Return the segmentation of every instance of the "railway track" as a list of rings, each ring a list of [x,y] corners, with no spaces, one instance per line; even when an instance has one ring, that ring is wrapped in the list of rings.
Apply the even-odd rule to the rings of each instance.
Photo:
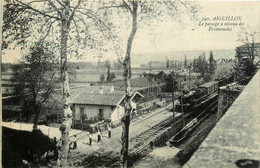
[[[130,139],[130,142],[143,142],[147,140],[152,136],[156,136],[159,131],[163,129],[167,126],[171,124],[173,120],[173,117],[168,117],[170,118],[167,118],[161,122],[155,125],[149,129],[145,131],[139,135],[135,137]]]
[[[139,160],[146,155],[152,151],[151,145],[150,142],[154,140],[153,138],[157,137],[169,128],[173,121],[173,117],[172,116],[167,118],[156,124],[153,123],[153,119],[152,121],[151,118],[155,117],[165,110],[166,109],[159,111],[152,115],[140,121],[136,122],[131,125],[135,125],[143,123],[147,123],[150,128],[138,135],[130,139],[130,141],[133,145],[129,150],[129,164],[131,165],[135,162]],[[103,157],[92,158],[89,162],[85,164],[83,163],[84,166],[89,167],[120,167],[119,157],[113,156],[109,156],[109,154],[107,154]],[[210,109],[217,101],[212,102],[203,112]],[[177,118],[176,122],[177,124],[177,120],[181,120],[181,117]]]
[[[172,120],[172,117],[169,117],[161,121],[160,123],[154,124],[155,120],[153,118],[157,119],[157,115],[161,115],[159,114],[161,113],[168,110],[173,105],[168,105],[161,109],[147,117],[139,121],[132,124],[130,125],[133,126],[143,123],[146,123],[147,126],[150,127],[149,129],[138,135],[134,137],[129,141],[132,142],[136,142],[140,145],[138,146],[142,146],[142,139],[148,139],[152,136],[153,136],[158,132],[164,128],[165,126],[170,124]],[[85,161],[82,163],[81,164],[87,167],[120,167],[119,157],[111,156],[109,155],[113,153],[109,153],[102,157],[94,157]],[[82,137],[86,137],[84,136],[86,135],[79,133],[78,132],[77,137],[82,135]],[[132,150],[132,153],[137,151],[141,149],[139,148]],[[117,131],[117,132],[113,134],[114,136],[112,137],[115,137],[115,135],[120,133],[120,131]]]

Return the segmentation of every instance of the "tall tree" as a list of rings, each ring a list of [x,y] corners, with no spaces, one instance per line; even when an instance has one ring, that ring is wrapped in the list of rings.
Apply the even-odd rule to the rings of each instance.
[[[244,77],[253,75],[254,73],[256,68],[254,64],[255,56],[257,56],[258,53],[256,51],[257,47],[255,45],[255,41],[259,40],[259,31],[257,32],[255,28],[251,27],[246,27],[248,28],[241,28],[240,32],[238,35],[238,41],[243,43],[244,45],[236,48],[236,56],[238,59],[238,63],[235,68],[237,69],[241,69],[238,71],[242,72]],[[236,76],[241,76],[241,74],[237,73]],[[241,60],[245,58],[247,59],[245,60]]]
[[[75,0],[52,0],[36,1],[6,0],[4,3],[3,46],[4,49],[15,42],[17,46],[23,50],[25,50],[36,41],[43,40],[53,42],[47,47],[55,53],[60,55],[60,61],[61,77],[63,85],[63,96],[62,100],[64,107],[62,118],[63,122],[60,128],[62,137],[62,143],[61,166],[66,166],[67,162],[68,144],[68,138],[72,120],[72,113],[69,106],[70,97],[69,88],[68,65],[67,67],[68,56],[81,57],[87,49],[86,46],[91,49],[92,49],[99,44],[101,45],[105,43],[102,36],[95,30],[103,30],[105,26],[93,10],[95,7],[91,1]],[[97,26],[100,29],[96,29]]]
[[[195,72],[196,72],[200,73],[203,78],[205,82],[210,80],[209,69],[209,64],[206,59],[205,53],[204,53],[198,57],[195,61]]]
[[[215,59],[214,58],[213,53],[214,52],[210,51],[209,64],[209,73],[211,77],[212,80],[214,74],[217,67],[217,63]]]
[[[196,59],[194,57],[192,65],[193,71],[194,72],[196,72]]]
[[[110,71],[111,65],[109,60],[106,60],[105,62],[105,66],[107,69],[107,82],[111,82],[111,75]]]
[[[183,20],[183,14],[188,13],[193,19],[196,15],[197,9],[195,5],[191,2],[173,1],[145,1],[131,0],[127,1],[124,0],[120,1],[104,2],[103,9],[107,12],[111,12],[115,11],[119,13],[120,12],[119,16],[121,21],[119,27],[122,33],[122,26],[127,26],[130,32],[126,41],[126,50],[123,50],[125,55],[123,59],[124,74],[125,92],[126,96],[125,101],[124,115],[122,118],[122,135],[121,166],[124,167],[128,167],[127,159],[128,155],[129,140],[129,136],[130,114],[132,109],[130,101],[131,95],[132,94],[131,89],[130,83],[131,73],[131,57],[132,45],[138,28],[141,24],[150,26],[154,22],[161,20],[167,16],[171,18],[176,21],[176,20],[181,21],[180,16]],[[126,20],[126,25],[121,23]],[[127,17],[124,21],[123,16]]]
[[[255,28],[251,27],[246,27],[248,28],[241,28],[240,33],[238,35],[238,41],[243,43],[244,44],[243,48],[246,53],[246,55],[251,65],[252,64],[254,63],[255,56],[257,55],[256,51],[255,42],[257,40],[259,40],[259,31],[257,32]]]
[[[38,44],[30,48],[30,54],[26,55],[23,61],[19,64],[13,65],[13,74],[11,78],[11,81],[13,85],[13,95],[16,96],[12,98],[17,102],[20,102],[23,109],[24,114],[28,119],[31,114],[35,115],[33,129],[37,129],[38,122],[39,116],[45,103],[47,103],[49,99],[53,93],[57,83],[59,82],[59,77],[58,79],[56,73],[58,69],[58,63],[54,56],[50,56],[49,52],[44,50],[44,46],[42,43],[38,43]]]
[[[188,63],[187,62],[187,57],[185,53],[184,66],[185,67],[187,67]]]
[[[105,78],[104,74],[100,74],[100,80],[102,84]]]

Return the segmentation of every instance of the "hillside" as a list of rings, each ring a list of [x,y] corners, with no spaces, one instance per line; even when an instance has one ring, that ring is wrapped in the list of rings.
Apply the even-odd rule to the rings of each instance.
[[[211,50],[192,50],[188,51],[180,51],[153,53],[145,53],[137,54],[133,53],[132,58],[132,62],[133,66],[138,66],[142,63],[143,64],[147,63],[150,61],[165,61],[167,56],[169,60],[184,60],[184,55],[186,54],[188,60],[192,60],[192,59],[197,57],[203,53],[204,52],[205,52],[207,57],[208,57]],[[235,50],[233,49],[222,49],[220,50],[212,50],[215,59],[234,59],[235,55]]]

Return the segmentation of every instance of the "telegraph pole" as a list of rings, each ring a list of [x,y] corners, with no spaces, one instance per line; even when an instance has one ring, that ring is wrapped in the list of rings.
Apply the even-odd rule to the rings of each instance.
[[[182,86],[182,82],[181,80],[180,85],[181,99],[181,114],[183,126],[184,128],[185,126],[184,114],[183,109],[183,99]]]
[[[191,65],[188,66],[189,72],[189,80],[188,78],[189,84],[189,92],[190,90],[190,73]]]
[[[175,105],[174,100],[175,102],[174,98],[175,100],[174,95],[175,88],[174,83],[175,83],[174,80],[173,73],[172,75],[172,95],[173,109],[173,126],[175,123]]]

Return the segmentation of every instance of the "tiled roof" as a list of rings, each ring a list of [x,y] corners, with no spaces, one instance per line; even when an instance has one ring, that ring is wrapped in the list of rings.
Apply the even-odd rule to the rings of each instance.
[[[73,104],[85,104],[102,105],[106,105],[115,106],[123,99],[124,95],[124,94],[92,94],[84,93],[80,93],[70,102]]]
[[[107,105],[114,106],[118,104],[120,100],[122,100],[124,96],[125,95],[123,91],[115,91],[111,92],[111,86],[104,86],[102,87],[103,93],[99,93],[100,87],[101,86],[88,86],[90,87],[86,87],[71,89],[71,99],[70,103],[75,104],[84,104]]]
[[[100,105],[104,105],[115,106],[121,102],[125,96],[125,92],[123,91],[119,91],[117,90],[111,91],[111,86],[88,86],[86,87],[74,88],[70,90],[71,95],[70,96],[71,98],[70,103],[73,104],[83,104]],[[143,97],[143,95],[136,91],[135,91],[132,97],[138,96]],[[103,92],[104,93],[100,93],[100,88],[102,88]]]

